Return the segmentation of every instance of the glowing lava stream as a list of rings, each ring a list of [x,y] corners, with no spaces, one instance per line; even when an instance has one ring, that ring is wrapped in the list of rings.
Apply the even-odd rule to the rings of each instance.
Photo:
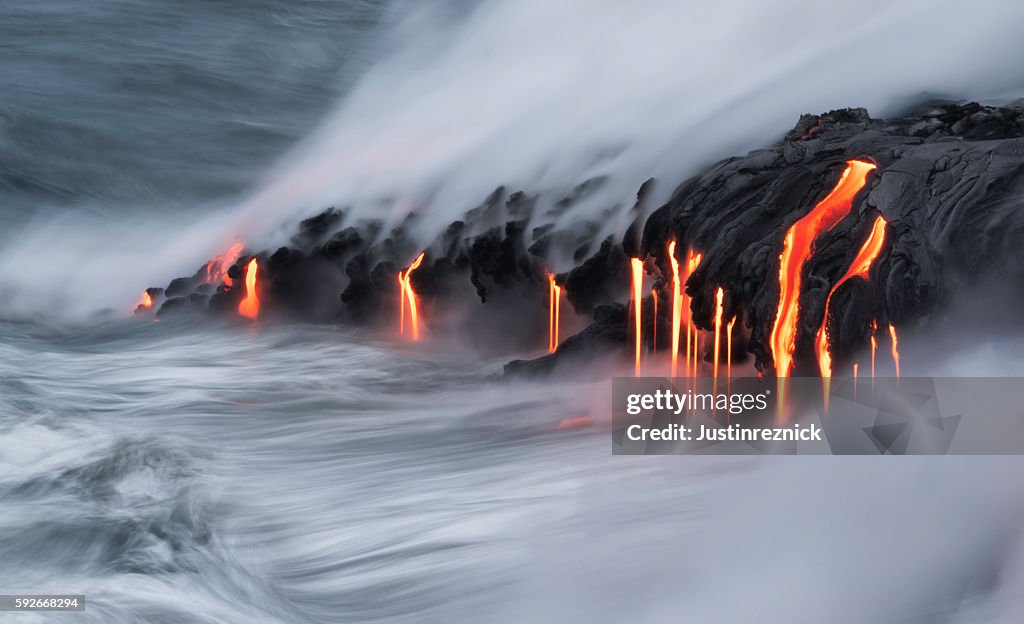
[[[696,378],[698,371],[699,331],[694,328],[692,321],[692,315],[690,311],[691,306],[689,297],[684,297],[684,306],[687,311],[687,364],[688,368],[692,366],[689,372]],[[695,254],[692,249],[688,249],[687,272],[684,281],[688,281],[689,277],[694,273],[699,266],[702,259],[702,254]]]
[[[732,356],[731,358],[733,328],[737,318],[735,315],[729,322],[726,327],[726,342],[727,364],[727,393],[731,395],[731,370]]]
[[[632,293],[634,313],[635,355],[635,373],[639,377],[641,364],[642,313],[642,302],[643,262],[638,258],[631,258],[632,280]]]
[[[898,350],[898,341],[896,331],[892,323],[889,323],[888,327],[891,340],[891,349],[895,367],[897,381],[900,377],[900,358]]]
[[[851,210],[854,197],[865,185],[867,176],[877,165],[851,159],[834,189],[806,215],[792,225],[787,232],[779,259],[779,283],[780,289],[778,309],[770,337],[770,346],[772,351],[777,375],[780,379],[789,377],[796,338],[803,266],[812,254],[814,242],[819,235],[832,229]]]
[[[404,272],[400,271],[398,275],[400,308],[400,334],[405,335],[405,310],[408,305],[412,340],[419,341],[419,326],[417,296],[411,284],[411,275],[421,264],[424,258],[425,252],[421,252]]]
[[[553,273],[548,273],[549,285],[549,340],[548,351],[553,352],[557,349],[559,342],[560,310],[560,298],[561,288],[555,281],[555,277]]]
[[[877,348],[877,340],[876,336],[877,330],[877,322],[873,320],[871,328],[870,344],[871,360],[870,366],[872,382],[872,387],[874,386],[875,370],[875,363]]]
[[[237,260],[241,255],[244,250],[244,245],[240,242],[236,242],[222,255],[217,256],[212,260],[208,261],[205,268],[206,272],[206,282],[210,283],[214,283],[222,281],[229,286],[233,285],[233,280],[228,276],[227,271]]]
[[[152,309],[154,303],[151,296],[147,290],[146,290],[139,301],[136,305],[136,309],[141,308],[148,310]]]
[[[681,328],[683,297],[679,269],[679,263],[675,256],[676,243],[673,239],[668,245],[668,255],[673,276],[672,305],[672,323],[671,346],[671,376],[676,378]]]
[[[863,244],[845,274],[833,285],[826,299],[824,318],[816,334],[816,349],[821,377],[828,379],[832,374],[832,360],[829,350],[829,338],[827,329],[829,314],[829,305],[832,296],[846,281],[855,277],[859,277],[866,280],[870,279],[869,272],[873,263],[880,253],[884,244],[886,222],[880,215],[875,221],[868,237]]]
[[[245,280],[245,295],[243,300],[239,303],[238,310],[239,314],[250,319],[254,320],[258,317],[260,308],[260,302],[256,291],[257,286],[258,263],[254,257],[247,265]]]
[[[721,334],[723,315],[723,310],[724,292],[723,288],[719,287],[716,293],[716,304],[714,320],[714,326],[715,334],[714,338],[713,367],[713,392],[717,395],[717,384],[719,367],[720,345]]]
[[[653,306],[652,341],[652,347],[651,352],[653,356],[657,351],[657,337],[658,315],[658,302],[657,289],[652,287],[651,293]]]

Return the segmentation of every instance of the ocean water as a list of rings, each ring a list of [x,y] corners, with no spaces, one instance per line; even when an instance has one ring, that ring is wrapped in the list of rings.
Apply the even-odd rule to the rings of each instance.
[[[648,55],[628,56],[637,41],[662,40],[679,4],[652,0],[633,12],[620,3],[452,2],[433,4],[265,0],[240,5],[202,1],[99,0],[95,2],[5,3],[0,16],[0,593],[83,593],[89,598],[84,614],[4,614],[3,621],[127,623],[512,622],[1019,622],[1024,612],[1021,545],[1023,465],[1018,458],[771,458],[611,457],[608,425],[609,382],[513,383],[499,379],[502,363],[532,350],[495,356],[435,340],[410,346],[387,330],[277,323],[147,321],[127,314],[142,288],[194,270],[244,220],[254,238],[276,228],[281,212],[261,208],[288,198],[300,212],[349,191],[354,178],[376,191],[391,174],[400,195],[419,199],[428,185],[468,202],[507,164],[513,179],[530,179],[555,127],[576,110],[586,125],[640,97],[616,82],[633,75],[672,86],[642,92],[652,103],[687,90],[671,81],[672,60],[692,50],[667,44]],[[570,158],[545,161],[544,188],[564,189],[593,173],[580,154],[629,143],[626,160],[590,159],[625,174],[618,192],[629,194],[650,162],[679,173],[739,144],[735,135],[702,138],[675,167],[666,142],[680,146],[701,115],[672,122],[671,107],[640,107],[593,141],[571,142]],[[1009,93],[1021,74],[999,62],[1019,41],[998,39],[1014,20],[984,20],[981,9],[970,13],[931,11],[917,17],[935,28],[983,22],[948,53],[903,57],[905,70],[931,85],[983,96]],[[815,30],[790,49],[780,77],[795,76],[865,40],[893,43],[894,16],[883,12],[837,42]],[[1004,340],[957,355],[915,358],[947,373],[1020,370],[1018,345]],[[769,23],[756,16],[730,32],[732,3],[704,16],[738,38],[767,25],[837,17],[791,1]],[[735,113],[767,127],[822,101],[799,90],[773,101],[765,118]],[[735,106],[767,85],[695,103],[695,109]],[[872,102],[900,94],[900,79],[847,86],[873,86]],[[531,97],[505,107],[488,98],[502,85]],[[688,75],[696,93],[720,85],[699,67]],[[508,145],[509,133],[540,110],[540,122]],[[476,130],[453,135],[452,116]],[[538,59],[552,59],[548,73],[531,73]],[[566,428],[559,424],[582,415],[592,424]],[[634,121],[647,118],[658,131],[638,132]],[[721,53],[728,68],[748,57]]]
[[[814,622],[1017,621],[1022,471],[1017,458],[767,458],[611,457],[606,407],[608,383],[519,385],[494,380],[500,364],[430,349],[411,349],[387,337],[322,326],[190,326],[138,321],[58,331],[7,323],[0,332],[0,583],[7,593],[83,593],[89,597],[85,614],[8,615],[11,621],[162,622],[312,622],[589,621]],[[562,420],[589,415],[593,425],[564,429]]]

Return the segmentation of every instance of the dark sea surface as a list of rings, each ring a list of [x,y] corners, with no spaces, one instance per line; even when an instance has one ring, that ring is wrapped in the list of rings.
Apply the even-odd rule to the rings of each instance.
[[[371,38],[388,8],[381,1],[261,0],[240,3],[203,0],[89,0],[56,0],[44,2],[4,2],[0,12],[0,218],[10,225],[36,212],[62,208],[70,204],[105,213],[195,205],[243,192],[287,148],[308,133],[375,55]]]

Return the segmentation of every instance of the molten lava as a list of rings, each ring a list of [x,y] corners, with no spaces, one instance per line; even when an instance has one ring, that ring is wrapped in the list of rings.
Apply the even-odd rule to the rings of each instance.
[[[732,350],[732,340],[733,330],[736,320],[736,315],[729,322],[726,327],[726,342],[727,364],[727,379],[731,380],[731,368],[732,358],[731,354]]]
[[[412,340],[419,341],[419,326],[417,296],[411,284],[411,275],[421,264],[424,258],[425,252],[421,252],[405,271],[398,274],[400,309],[400,334],[405,335],[405,311],[408,306]]]
[[[548,351],[553,352],[557,349],[559,342],[560,312],[560,299],[561,287],[556,283],[554,274],[548,273],[549,285],[549,340]]]
[[[716,304],[714,320],[714,324],[715,334],[714,339],[713,366],[714,392],[717,393],[717,383],[719,367],[720,345],[723,316],[723,310],[724,292],[723,288],[719,287],[716,293]]]
[[[257,261],[254,257],[247,265],[245,280],[245,295],[243,299],[239,304],[238,309],[239,314],[250,319],[254,320],[258,317],[260,308],[260,302],[257,293],[257,283],[258,265]]]
[[[874,386],[875,370],[875,363],[877,348],[877,340],[876,336],[877,330],[877,322],[873,320],[871,326],[870,346],[871,360],[870,366],[872,382],[872,387]]]
[[[831,298],[838,288],[848,280],[857,277],[868,280],[871,267],[881,251],[884,244],[886,221],[880,215],[875,221],[868,237],[861,247],[847,271],[835,284],[830,291],[826,299],[824,318],[816,334],[816,350],[819,363],[820,374],[824,378],[831,377],[832,372],[831,365],[832,359],[829,350],[829,338],[827,329],[829,313],[829,306]]]
[[[142,309],[145,310],[149,310],[153,308],[154,303],[151,296],[148,291],[143,291],[143,294],[136,306],[136,310]]]
[[[691,372],[695,378],[698,373],[699,331],[693,326],[691,310],[691,298],[686,296],[684,300],[684,307],[687,312],[687,366],[690,367],[692,362]],[[691,249],[688,249],[687,267],[687,271],[684,283],[698,268],[702,259],[702,254],[696,253]]]
[[[679,351],[683,301],[682,286],[680,278],[679,263],[675,256],[676,243],[674,240],[669,243],[668,252],[673,278],[672,303],[672,314],[671,355],[671,376],[676,377]]]
[[[652,288],[651,293],[653,306],[652,341],[651,352],[653,356],[657,351],[657,339],[658,317],[658,297],[656,288]]]
[[[780,378],[788,377],[792,365],[792,358],[795,347],[803,266],[812,254],[814,242],[821,234],[830,230],[851,211],[854,196],[864,187],[868,173],[875,169],[875,164],[851,159],[834,189],[806,215],[791,226],[787,232],[779,259],[779,285],[780,289],[778,309],[770,337],[770,345],[775,363],[776,375]]]
[[[639,258],[631,258],[632,288],[634,319],[635,347],[635,371],[638,376],[641,368],[642,325],[642,301],[643,263]]]
[[[898,340],[895,328],[891,322],[888,326],[891,342],[891,350],[897,379],[900,379],[900,358],[898,348]]]
[[[240,242],[236,242],[230,247],[228,251],[207,262],[205,269],[206,273],[205,281],[208,283],[216,283],[222,281],[229,286],[233,285],[233,280],[227,274],[228,270],[237,260],[241,255],[244,250],[244,245]]]

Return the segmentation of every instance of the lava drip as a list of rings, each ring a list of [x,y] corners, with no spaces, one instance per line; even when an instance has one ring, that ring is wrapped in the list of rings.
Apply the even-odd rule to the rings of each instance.
[[[847,271],[835,284],[830,291],[826,299],[824,317],[816,335],[816,349],[819,365],[820,373],[823,378],[830,378],[832,374],[832,360],[829,348],[829,336],[828,332],[829,308],[831,298],[834,294],[847,280],[857,277],[868,280],[871,267],[881,252],[885,241],[886,220],[880,216],[875,220],[869,235],[861,247]]]
[[[724,289],[720,287],[716,291],[716,303],[714,321],[714,329],[715,333],[714,340],[713,363],[713,385],[714,391],[717,395],[717,385],[719,368],[720,346],[723,315]]]
[[[731,385],[732,343],[733,330],[737,317],[733,316],[726,327],[726,337],[727,371],[727,393],[731,394]]]
[[[658,297],[656,288],[652,288],[651,292],[652,300],[652,310],[653,314],[651,352],[653,356],[657,351],[657,339],[658,317]]]
[[[254,320],[258,317],[260,309],[260,302],[257,293],[257,284],[258,264],[256,258],[252,258],[247,266],[245,278],[245,295],[238,307],[238,313],[242,316]]]
[[[406,306],[408,306],[412,340],[418,341],[420,336],[419,327],[417,296],[411,284],[411,275],[421,264],[424,258],[425,252],[421,252],[405,271],[400,271],[397,277],[399,285],[400,317],[400,334],[405,336],[405,316]]]
[[[551,354],[557,349],[559,342],[560,312],[560,299],[561,287],[557,284],[553,273],[548,273],[549,287],[549,341],[548,350]]]
[[[872,382],[872,387],[874,386],[875,372],[875,366],[877,347],[877,340],[876,336],[877,330],[877,322],[873,320],[871,325],[870,346],[871,361],[870,366]]]
[[[643,262],[638,258],[631,258],[632,280],[632,292],[634,319],[635,357],[635,371],[636,375],[640,375],[641,361],[642,333],[642,300]]]
[[[892,323],[889,323],[888,328],[891,340],[891,351],[895,367],[896,377],[898,380],[900,377],[900,357],[898,349],[898,340],[895,328]]]
[[[803,267],[812,254],[814,241],[823,233],[829,231],[851,211],[854,197],[866,184],[867,175],[877,167],[872,163],[851,159],[834,189],[806,215],[793,224],[787,231],[779,261],[779,304],[770,337],[770,345],[774,360],[776,375],[781,379],[789,376],[791,370],[796,338]]]
[[[680,279],[679,263],[675,256],[676,243],[674,240],[669,243],[668,252],[673,278],[672,303],[672,315],[671,356],[671,376],[676,377],[677,371],[683,302],[682,285]]]
[[[689,368],[692,361],[692,367],[690,371],[695,378],[698,372],[699,333],[693,324],[691,309],[691,298],[685,295],[684,306],[687,312],[687,364]],[[686,279],[683,282],[688,281],[690,276],[696,271],[700,264],[702,259],[702,254],[696,253],[690,248],[688,252]]]

